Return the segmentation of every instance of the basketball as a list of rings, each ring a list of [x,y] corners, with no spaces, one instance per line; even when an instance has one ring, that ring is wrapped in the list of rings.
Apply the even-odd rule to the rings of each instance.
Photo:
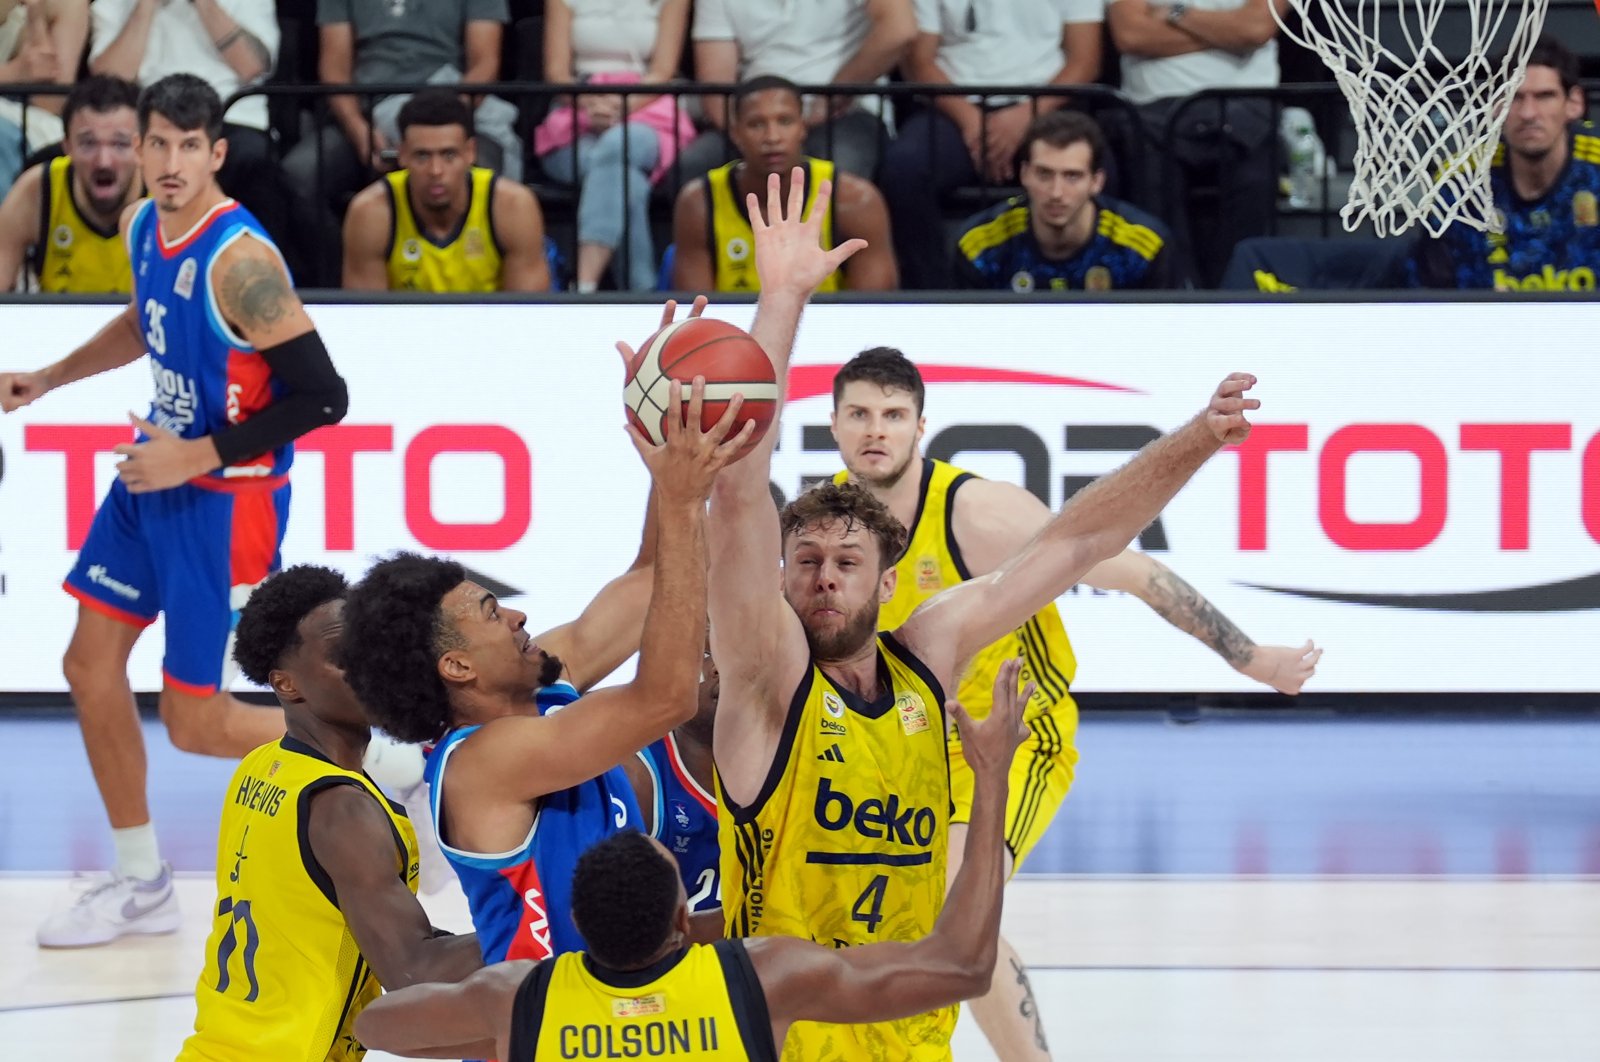
[[[734,395],[743,394],[744,404],[729,434],[736,434],[747,420],[757,424],[754,433],[736,460],[750,451],[764,436],[776,414],[777,387],[772,364],[764,349],[745,331],[725,321],[694,317],[666,325],[644,342],[629,365],[623,397],[630,422],[658,446],[665,441],[666,413],[670,400],[670,385],[673,380],[681,382],[686,402],[693,379],[699,375],[706,380],[701,422],[703,430],[710,430],[722,416]]]

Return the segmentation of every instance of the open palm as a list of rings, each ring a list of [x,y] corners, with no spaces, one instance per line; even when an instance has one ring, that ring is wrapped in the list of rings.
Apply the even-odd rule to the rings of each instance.
[[[805,195],[805,171],[797,166],[791,174],[787,207],[782,202],[780,177],[776,173],[769,176],[767,191],[767,207],[764,218],[756,193],[747,194],[747,207],[753,230],[756,265],[761,290],[765,293],[783,293],[807,297],[813,292],[852,255],[868,246],[865,240],[851,239],[830,250],[821,245],[822,221],[828,216],[832,190],[832,181],[821,180],[810,215],[802,220]]]

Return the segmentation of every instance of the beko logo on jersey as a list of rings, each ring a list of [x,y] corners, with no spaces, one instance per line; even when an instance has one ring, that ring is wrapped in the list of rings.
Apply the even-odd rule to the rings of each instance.
[[[890,794],[885,798],[869,798],[857,802],[844,792],[833,788],[829,777],[819,779],[814,808],[816,823],[830,831],[841,831],[853,826],[858,835],[875,840],[889,840],[906,846],[929,847],[933,840],[937,820],[933,808],[902,805],[898,794]]]
[[[138,589],[109,576],[104,565],[97,564],[89,567],[86,571],[86,577],[92,582],[128,600],[138,600],[142,594]]]

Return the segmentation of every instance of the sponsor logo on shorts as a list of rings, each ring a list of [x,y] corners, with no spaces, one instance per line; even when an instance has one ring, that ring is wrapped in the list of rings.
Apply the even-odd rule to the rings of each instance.
[[[141,591],[108,575],[106,566],[97,564],[89,567],[85,574],[89,581],[108,590],[117,595],[131,601],[137,601],[141,596]]]

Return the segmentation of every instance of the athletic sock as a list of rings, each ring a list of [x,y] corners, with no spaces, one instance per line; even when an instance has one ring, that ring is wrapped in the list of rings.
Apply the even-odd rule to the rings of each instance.
[[[154,881],[162,875],[162,865],[155,831],[151,822],[139,826],[112,830],[116,856],[116,872],[119,876],[128,877],[143,881]]]

